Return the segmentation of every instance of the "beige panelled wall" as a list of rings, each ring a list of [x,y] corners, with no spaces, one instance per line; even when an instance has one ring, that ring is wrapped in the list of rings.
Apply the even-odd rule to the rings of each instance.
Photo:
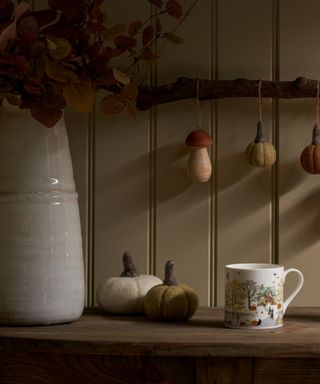
[[[107,119],[99,110],[99,93],[95,112],[88,116],[82,116],[67,108],[66,117],[80,206],[84,244],[84,253],[87,272],[87,304],[94,304],[94,295],[97,284],[107,277],[121,274],[121,258],[123,251],[131,251],[141,273],[154,273],[162,278],[164,262],[169,259],[175,260],[177,278],[194,287],[201,299],[202,305],[223,305],[224,275],[224,264],[234,262],[278,262],[288,267],[297,267],[306,275],[305,287],[293,303],[297,305],[319,305],[318,297],[313,293],[320,290],[318,272],[320,265],[320,177],[304,174],[299,163],[299,156],[304,146],[310,143],[314,117],[314,100],[294,100],[275,102],[263,100],[263,120],[269,132],[269,136],[278,149],[279,161],[274,170],[252,169],[246,162],[243,154],[248,143],[254,139],[258,114],[258,99],[231,99],[202,103],[203,128],[213,135],[214,141],[212,156],[214,163],[213,179],[207,184],[190,184],[186,174],[187,153],[184,143],[185,137],[198,126],[195,99],[157,107],[150,111],[141,113],[133,120],[124,115]],[[316,0],[201,0],[177,32],[186,39],[183,45],[166,44],[160,61],[149,80],[154,84],[173,82],[179,76],[228,79],[240,77],[290,80],[300,75],[320,79],[320,25],[318,21],[320,2]],[[138,18],[146,18],[154,11],[147,0],[108,0],[104,6],[110,22],[129,21]],[[37,8],[45,6],[46,1],[34,0],[33,5]],[[192,0],[180,0],[186,10]],[[288,289],[296,282],[288,276]]]

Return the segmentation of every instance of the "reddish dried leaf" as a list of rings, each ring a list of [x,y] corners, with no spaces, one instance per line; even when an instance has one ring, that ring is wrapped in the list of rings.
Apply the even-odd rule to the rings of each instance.
[[[126,106],[122,98],[119,94],[109,94],[103,98],[100,104],[102,111],[108,115],[111,115],[120,113],[125,110]]]
[[[134,48],[136,46],[137,42],[135,38],[128,36],[118,36],[115,40],[116,47],[121,51],[123,52],[130,49]]]
[[[103,15],[100,9],[101,0],[95,0],[94,1],[90,14],[92,19],[98,21],[100,23],[104,22],[103,21]]]
[[[37,95],[41,95],[42,91],[40,86],[34,83],[29,83],[25,85],[24,88],[27,93]]]
[[[60,109],[52,107],[46,107],[39,103],[40,104],[36,104],[31,107],[31,113],[33,117],[46,127],[51,128],[55,126],[58,123],[62,116],[62,109]]]
[[[102,51],[102,46],[100,42],[94,42],[96,43],[92,44],[86,52],[87,55],[90,60],[93,61],[97,59],[100,55]]]
[[[126,34],[128,29],[126,24],[122,23],[114,25],[112,28],[111,27],[108,31],[108,32],[105,37],[106,37],[106,40],[111,41],[113,41],[119,36]]]
[[[44,29],[42,32],[44,35],[49,36],[63,38],[67,39],[71,44],[75,44],[78,40],[79,39],[79,35],[76,30],[74,30],[71,28],[69,28],[64,25],[60,23],[56,23],[56,24],[50,26]]]
[[[38,41],[38,37],[36,34],[30,33],[26,33],[21,36],[19,40],[19,45],[21,52],[22,53],[27,56],[32,56],[32,51],[33,47]],[[44,43],[43,46],[44,47],[45,47]]]
[[[155,35],[155,33],[154,28],[150,25],[148,25],[148,26],[144,28],[143,33],[143,45],[145,46],[149,44],[153,39]]]
[[[10,0],[1,0],[0,3],[0,24],[3,24],[9,21],[11,17],[12,13],[14,9],[14,3]]]
[[[102,24],[95,22],[91,22],[93,23],[89,23],[85,31],[88,32],[98,33],[101,32],[106,32],[108,31],[107,27]]]
[[[18,22],[17,23],[17,31],[19,35],[30,34],[37,34],[39,30],[39,26],[37,21],[34,17],[30,16],[26,16],[21,18],[20,18]]]
[[[163,0],[148,0],[149,2],[157,7],[161,8],[163,3]]]
[[[35,11],[30,13],[30,16],[34,17],[37,21],[39,26],[42,27],[47,25],[51,23],[56,19],[58,14],[57,13],[55,10],[45,9],[46,10]]]
[[[133,102],[137,99],[139,92],[139,90],[137,86],[133,83],[130,83],[123,86],[120,92],[120,94],[123,98],[124,99],[128,101]]]
[[[182,7],[178,1],[174,0],[168,0],[166,3],[166,9],[169,15],[173,17],[178,19],[182,16],[183,12],[183,11]]]
[[[128,29],[128,33],[130,36],[134,36],[138,31],[141,27],[142,26],[142,22],[139,20],[138,20],[131,22],[129,25]]]

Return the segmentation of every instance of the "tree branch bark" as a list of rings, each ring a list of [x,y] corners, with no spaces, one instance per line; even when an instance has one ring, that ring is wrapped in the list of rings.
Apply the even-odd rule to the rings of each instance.
[[[140,110],[146,110],[154,106],[175,101],[197,97],[197,79],[179,77],[175,83],[157,86],[139,86],[139,95],[137,101],[137,108]],[[232,80],[217,80],[199,79],[199,96],[200,100],[211,100],[223,98],[240,97],[258,97],[258,90],[259,80],[239,79]],[[308,79],[303,77],[299,77],[293,81],[262,81],[261,90],[261,94],[263,98],[283,98],[287,99],[302,98],[315,98],[317,93],[317,80]]]

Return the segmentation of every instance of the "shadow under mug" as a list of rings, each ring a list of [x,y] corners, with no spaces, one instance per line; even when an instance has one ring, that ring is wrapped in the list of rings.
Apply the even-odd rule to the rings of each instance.
[[[299,270],[292,268],[285,270],[283,266],[275,264],[258,264],[241,263],[239,264],[231,264],[225,266],[225,326],[231,328],[268,329],[281,327],[283,324],[283,317],[288,306],[303,286],[304,279],[303,275]],[[298,284],[285,301],[283,295],[283,291],[286,275],[292,272],[298,273],[299,279]]]

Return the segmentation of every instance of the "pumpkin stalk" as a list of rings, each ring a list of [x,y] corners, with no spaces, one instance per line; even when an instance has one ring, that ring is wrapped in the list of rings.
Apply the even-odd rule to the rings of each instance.
[[[178,283],[174,275],[173,274],[174,261],[170,261],[172,260],[168,261],[167,262],[165,266],[165,276],[163,284],[171,286],[172,285],[177,285]]]
[[[267,141],[266,136],[265,130],[263,125],[262,121],[258,121],[257,128],[257,132],[255,140],[255,143],[265,143]]]
[[[320,144],[320,130],[317,124],[316,123],[313,130],[312,141],[312,145],[315,145]]]
[[[121,277],[131,277],[131,278],[139,276],[139,274],[135,266],[132,258],[130,253],[129,252],[125,252],[123,255],[123,260],[124,270],[121,274]]]

